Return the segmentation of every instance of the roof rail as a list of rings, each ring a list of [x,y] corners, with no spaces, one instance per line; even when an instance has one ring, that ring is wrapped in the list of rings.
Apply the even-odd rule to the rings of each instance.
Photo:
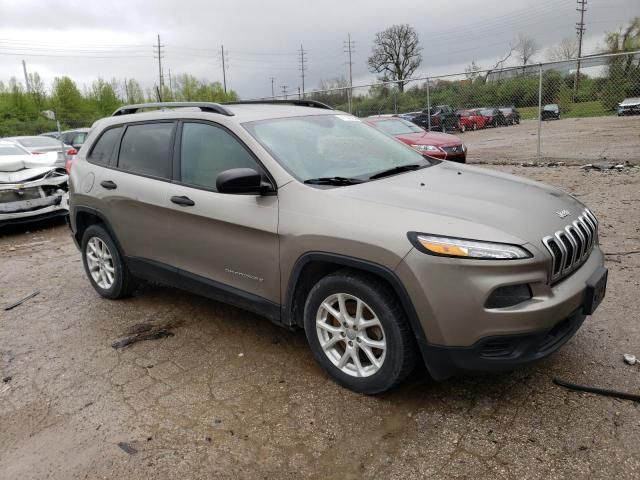
[[[299,106],[309,107],[333,110],[332,107],[324,103],[314,100],[292,99],[293,100],[277,99],[266,99],[262,100],[252,100],[240,101],[226,102],[221,105],[231,105],[254,104],[285,104]]]
[[[153,108],[161,109],[170,108],[178,108],[191,107],[200,108],[200,111],[221,114],[227,116],[232,116],[235,114],[220,104],[211,102],[161,102],[157,103],[148,103],[129,105],[123,106],[117,109],[111,116],[116,116],[137,113],[140,109]]]

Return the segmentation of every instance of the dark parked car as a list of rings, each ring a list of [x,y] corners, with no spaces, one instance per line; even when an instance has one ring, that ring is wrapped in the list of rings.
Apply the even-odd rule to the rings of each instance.
[[[488,127],[496,127],[500,125],[508,125],[508,123],[505,116],[500,109],[496,108],[484,108],[480,110],[480,114],[486,119],[485,126]]]
[[[560,120],[560,110],[558,104],[548,104],[543,106],[541,113],[541,120],[549,120],[553,119]]]
[[[506,120],[509,125],[519,124],[520,122],[520,115],[518,111],[514,108],[508,107],[504,107],[506,108],[502,108],[498,109],[504,114]]]
[[[426,129],[429,129],[429,116],[431,117],[430,124],[431,130],[435,130],[445,132],[448,130],[460,130],[460,126],[459,119],[454,108],[447,105],[432,106],[430,110],[426,109],[412,120],[414,123]]]

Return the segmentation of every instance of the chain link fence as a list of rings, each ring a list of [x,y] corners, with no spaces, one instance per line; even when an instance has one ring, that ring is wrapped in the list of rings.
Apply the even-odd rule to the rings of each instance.
[[[398,115],[429,130],[445,131],[461,136],[469,148],[468,162],[542,162],[588,163],[601,161],[637,163],[640,144],[640,51],[631,53],[596,55],[577,59],[498,69],[472,71],[412,79],[402,82],[385,82],[309,92],[303,98],[317,100],[360,117],[376,115]]]

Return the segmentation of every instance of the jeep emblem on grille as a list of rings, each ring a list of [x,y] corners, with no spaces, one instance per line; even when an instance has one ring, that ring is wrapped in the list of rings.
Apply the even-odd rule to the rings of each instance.
[[[556,213],[560,218],[564,218],[571,215],[571,212],[565,209],[561,210],[556,212]]]

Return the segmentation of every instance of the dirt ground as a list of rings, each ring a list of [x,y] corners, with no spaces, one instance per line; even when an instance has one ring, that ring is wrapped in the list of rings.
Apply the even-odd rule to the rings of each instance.
[[[100,299],[84,276],[79,255],[63,223],[21,228],[0,234],[0,307],[38,290],[40,294],[10,311],[0,310],[0,470],[0,479],[74,479],[351,478],[402,479],[443,478],[505,479],[570,478],[640,479],[640,403],[569,391],[552,384],[552,377],[630,392],[640,393],[640,367],[623,364],[622,353],[640,354],[640,168],[620,172],[584,172],[575,167],[531,168],[502,166],[497,168],[558,185],[587,203],[601,220],[600,238],[610,269],[608,297],[572,340],[556,354],[534,366],[495,376],[459,377],[439,384],[428,380],[422,371],[394,391],[378,397],[361,396],[334,385],[313,361],[302,332],[286,331],[255,315],[176,290],[150,286],[126,302]],[[168,328],[175,336],[142,342],[116,351],[111,343],[146,328],[139,324]]]
[[[595,162],[640,163],[640,116],[573,118],[541,122],[541,151],[542,161],[563,161],[569,164],[581,164]],[[469,131],[459,135],[468,147],[468,162],[522,162],[535,161],[537,157],[537,141],[538,121],[526,120],[519,125],[478,130],[474,132]]]

